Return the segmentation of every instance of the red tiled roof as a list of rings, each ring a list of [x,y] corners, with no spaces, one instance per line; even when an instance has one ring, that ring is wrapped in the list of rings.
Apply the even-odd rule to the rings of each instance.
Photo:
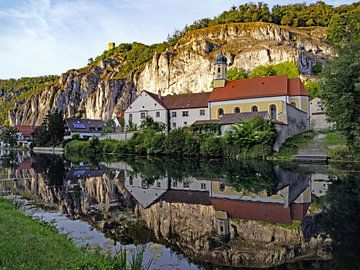
[[[233,200],[217,198],[211,198],[211,201],[215,209],[227,212],[228,216],[231,218],[238,218],[250,220],[265,221],[275,223],[290,224],[294,219],[299,220],[303,220],[306,214],[309,204],[291,204],[290,207],[284,207],[284,204],[272,203]]]
[[[305,90],[303,85],[299,79],[288,79],[287,75],[282,75],[278,76],[274,76],[255,78],[244,79],[242,80],[227,81],[225,86],[220,88],[216,88],[212,91],[210,96],[209,101],[220,101],[233,100],[253,98],[264,97],[282,96],[289,95],[308,95]]]
[[[293,79],[288,79],[289,87],[288,86],[289,91],[288,91],[290,96],[308,96],[308,94],[305,89],[304,85],[299,78],[291,78]]]
[[[196,108],[201,108],[208,107],[208,102],[211,92],[205,92],[201,93],[182,94],[176,95],[168,95],[161,98],[162,103],[164,104],[167,109],[175,109]]]
[[[22,133],[23,136],[30,136],[28,137],[32,136],[35,131],[37,127],[36,127],[29,125],[16,125],[16,128],[19,133]]]

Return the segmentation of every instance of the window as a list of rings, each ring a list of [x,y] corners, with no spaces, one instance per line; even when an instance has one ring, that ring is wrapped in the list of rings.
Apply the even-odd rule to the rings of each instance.
[[[129,184],[130,185],[132,186],[133,184],[133,179],[131,178],[130,177]]]
[[[146,114],[145,112],[141,112],[140,118],[143,119],[145,118]]]
[[[291,104],[290,105],[294,107],[296,107],[296,102],[291,102]]]
[[[188,117],[189,116],[189,112],[187,111],[182,111],[182,116],[184,117]]]
[[[177,181],[174,180],[173,183],[173,187],[177,187]]]
[[[172,128],[174,128],[175,130],[176,126],[176,122],[173,122],[172,124]]]
[[[235,107],[234,109],[234,113],[240,113],[240,108],[239,107]]]
[[[177,115],[177,113],[176,112],[172,112],[171,115],[171,117],[176,117]]]
[[[187,124],[187,122],[184,122],[185,127]]]
[[[224,191],[225,189],[225,184],[224,183],[220,183],[219,188],[220,191]]]
[[[157,187],[160,188],[161,184],[160,182],[157,182]]]
[[[218,111],[218,118],[221,118],[224,114],[224,110],[221,108],[219,108]]]
[[[216,72],[220,73],[221,71],[221,69],[222,68],[218,67],[218,71]]]
[[[160,112],[156,112],[156,117],[160,117]]]
[[[132,114],[129,114],[129,122],[132,122],[133,116]]]
[[[277,112],[276,105],[272,104],[271,106],[270,104],[270,115],[271,119],[276,119],[277,117]]]
[[[201,183],[201,189],[206,189],[206,184],[205,183]]]
[[[252,105],[251,111],[254,112],[258,112],[258,108],[255,104],[253,107]]]
[[[201,109],[200,112],[200,116],[204,116],[205,114],[205,109]]]
[[[189,188],[189,182],[184,182],[183,184],[183,188]]]

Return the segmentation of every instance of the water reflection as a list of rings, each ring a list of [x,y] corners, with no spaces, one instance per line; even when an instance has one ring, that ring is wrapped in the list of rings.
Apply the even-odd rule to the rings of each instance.
[[[130,158],[112,162],[102,162],[94,164],[79,162],[75,164],[64,161],[59,157],[47,155],[36,155],[17,159],[16,166],[3,163],[2,178],[19,179],[15,181],[0,181],[0,191],[4,194],[13,193],[37,200],[52,206],[72,219],[81,219],[104,232],[109,237],[125,245],[155,242],[169,245],[173,251],[178,250],[189,259],[161,254],[161,258],[172,265],[176,260],[179,266],[183,260],[193,260],[221,265],[261,267],[280,264],[303,257],[320,258],[328,258],[331,241],[328,234],[339,229],[325,226],[330,224],[337,226],[332,220],[339,209],[333,206],[334,201],[340,207],[352,200],[351,204],[358,205],[360,199],[355,196],[341,196],[344,190],[334,190],[339,185],[331,185],[328,169],[324,167],[312,168],[315,172],[306,174],[304,168],[296,168],[291,170],[286,166],[264,162],[244,162]],[[329,234],[336,243],[340,243],[341,235]],[[358,233],[354,228],[341,233]],[[353,214],[353,208],[348,208],[347,214]],[[339,184],[340,188],[348,188],[343,184]],[[359,224],[357,219],[352,226]],[[342,222],[350,222],[342,218]],[[356,247],[353,252],[358,254]],[[346,243],[352,243],[349,238]]]

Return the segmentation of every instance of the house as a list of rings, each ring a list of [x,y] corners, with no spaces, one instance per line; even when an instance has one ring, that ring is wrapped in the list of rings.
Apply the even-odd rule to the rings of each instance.
[[[18,132],[17,135],[17,140],[18,144],[28,145],[29,144],[34,140],[34,135],[38,127],[30,125],[17,125],[15,126]]]
[[[65,134],[64,138],[67,139],[71,138],[74,134],[79,134],[79,138],[100,137],[102,134],[102,130],[105,123],[103,120],[99,119],[88,119],[70,118],[66,118],[65,121]]]
[[[292,106],[307,114],[309,111],[309,96],[306,91],[303,84],[299,78],[288,79],[287,75],[263,77],[229,81],[226,80],[227,59],[224,55],[220,54],[216,59],[214,82],[214,86],[209,99],[209,105],[210,119],[220,119],[224,114],[246,112],[268,112],[270,117],[286,123],[287,119],[284,113],[287,106]]]
[[[148,116],[152,117],[154,121],[166,124],[168,130],[169,130],[191,125],[197,120],[205,120],[209,118],[208,111],[208,99],[210,95],[210,92],[197,93],[174,95],[161,96],[161,93],[156,94],[144,90],[140,94],[125,111],[125,126],[129,126],[133,125],[139,127],[142,121]]]
[[[331,123],[327,121],[326,113],[324,107],[322,106],[321,99],[319,98],[315,98],[310,101],[310,119],[311,129],[316,131],[329,129],[333,126],[332,125]]]

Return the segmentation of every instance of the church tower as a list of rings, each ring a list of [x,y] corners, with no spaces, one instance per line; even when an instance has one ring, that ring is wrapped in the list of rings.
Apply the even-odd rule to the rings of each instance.
[[[215,68],[214,79],[213,88],[224,87],[226,83],[227,62],[227,58],[221,53],[216,57]]]

